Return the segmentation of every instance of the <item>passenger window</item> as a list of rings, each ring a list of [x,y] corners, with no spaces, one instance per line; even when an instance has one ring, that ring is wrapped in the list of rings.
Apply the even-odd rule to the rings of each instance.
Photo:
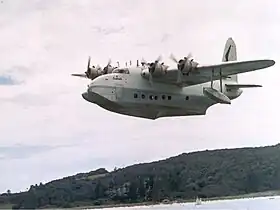
[[[164,101],[166,97],[164,96],[166,95],[162,95],[162,98]]]
[[[150,100],[153,100],[153,96],[151,95],[149,96]]]
[[[171,96],[168,96],[168,100],[171,100]]]
[[[185,100],[189,100],[189,96],[186,96]]]
[[[154,98],[156,101],[158,97],[156,96],[154,96]]]
[[[145,97],[144,93],[143,95],[142,93],[142,99],[146,98]]]
[[[134,98],[138,98],[138,94],[136,93],[134,93]]]

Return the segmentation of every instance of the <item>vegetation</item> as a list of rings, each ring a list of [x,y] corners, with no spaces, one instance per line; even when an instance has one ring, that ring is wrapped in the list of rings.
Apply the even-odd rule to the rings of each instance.
[[[158,202],[164,199],[174,200],[187,199],[193,199],[196,197],[209,198],[227,196],[232,196],[265,191],[280,190],[280,144],[273,146],[250,148],[227,149],[186,153],[168,159],[150,163],[133,165],[122,169],[117,169],[111,172],[109,172],[102,168],[88,173],[83,173],[57,180],[48,183],[31,186],[27,192],[17,193],[5,193],[0,196],[0,205],[5,205],[12,204],[14,209],[21,208],[30,208],[28,209],[55,207],[65,208],[90,205],[94,206],[125,203],[129,203]]]

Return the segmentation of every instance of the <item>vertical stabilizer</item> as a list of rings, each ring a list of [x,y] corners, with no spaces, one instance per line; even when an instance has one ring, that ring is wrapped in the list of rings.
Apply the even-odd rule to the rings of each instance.
[[[232,61],[236,61],[237,59],[237,54],[236,45],[233,39],[231,37],[227,39],[224,50],[222,60],[222,62]],[[237,82],[237,75],[231,75],[230,78],[235,81]]]

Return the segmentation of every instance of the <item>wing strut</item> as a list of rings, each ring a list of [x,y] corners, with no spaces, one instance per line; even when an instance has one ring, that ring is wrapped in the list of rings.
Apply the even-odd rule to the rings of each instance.
[[[212,69],[211,78],[211,88],[213,88],[213,78],[214,72],[214,68]]]
[[[211,87],[204,87],[203,90],[203,94],[209,98],[217,102],[217,103],[226,104],[231,104],[231,102],[229,98],[222,92],[222,70],[221,67],[219,73],[220,87],[220,91],[213,88],[213,81],[214,73],[214,69],[212,69],[211,78]]]
[[[219,72],[220,80],[220,91],[222,94],[222,71],[221,67]]]

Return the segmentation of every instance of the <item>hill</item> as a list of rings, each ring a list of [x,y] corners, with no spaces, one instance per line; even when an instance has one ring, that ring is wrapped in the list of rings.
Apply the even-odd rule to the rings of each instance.
[[[109,172],[104,169],[100,169],[87,173],[83,173],[57,180],[52,181],[48,183],[33,186],[26,192],[11,194],[2,194],[0,197],[0,203],[4,204],[11,203],[14,208],[71,207],[80,205],[98,205],[105,204],[147,202],[156,202],[168,198],[169,200],[188,199],[192,199],[198,196],[204,198],[239,195],[280,189],[280,143],[279,145],[254,148],[222,149],[218,150],[194,152],[188,154],[184,153],[178,156],[155,162],[135,165]]]

